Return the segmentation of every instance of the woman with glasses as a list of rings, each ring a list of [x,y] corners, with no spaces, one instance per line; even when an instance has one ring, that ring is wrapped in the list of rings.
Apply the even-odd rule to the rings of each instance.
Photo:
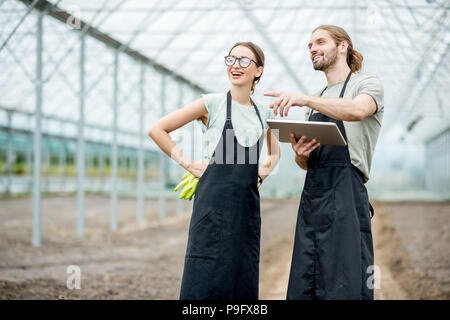
[[[258,299],[259,262],[260,250],[260,230],[261,226],[259,189],[262,182],[270,173],[278,162],[280,156],[279,143],[266,124],[266,119],[273,116],[269,109],[257,106],[250,97],[263,72],[264,66],[264,54],[258,46],[250,42],[241,42],[235,44],[225,58],[225,62],[231,87],[227,93],[218,93],[206,94],[182,108],[167,115],[155,123],[149,130],[149,135],[163,151],[193,175],[200,178],[195,194],[180,294],[181,300],[205,300]],[[170,132],[194,120],[198,120],[203,130],[203,158],[198,161],[191,160],[175,143],[169,136]],[[264,135],[266,139],[268,154],[262,164],[258,166]]]

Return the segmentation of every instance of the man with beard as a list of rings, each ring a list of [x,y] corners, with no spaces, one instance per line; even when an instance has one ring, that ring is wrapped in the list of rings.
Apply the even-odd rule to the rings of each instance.
[[[296,163],[307,172],[298,212],[294,247],[287,295],[287,299],[373,299],[373,271],[377,269],[373,264],[373,247],[371,229],[371,220],[373,212],[364,183],[368,181],[372,158],[381,126],[383,114],[383,87],[378,78],[360,73],[363,56],[353,48],[353,43],[345,30],[336,26],[324,25],[317,28],[312,32],[309,44],[310,56],[315,70],[324,71],[328,84],[313,96],[284,92],[269,92],[264,95],[278,98],[271,106],[275,114],[286,116],[291,106],[307,107],[306,121],[335,122],[347,142],[347,146],[321,145],[313,139],[302,137],[296,141],[292,133],[291,141]]]

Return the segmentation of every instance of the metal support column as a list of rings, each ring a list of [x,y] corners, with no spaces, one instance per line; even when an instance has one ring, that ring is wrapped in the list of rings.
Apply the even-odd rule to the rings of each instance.
[[[61,191],[65,190],[66,178],[65,180],[66,170],[67,156],[66,149],[64,139],[60,139],[60,146],[61,148],[59,156],[59,163],[58,161],[59,167],[60,189]]]
[[[159,199],[159,206],[158,215],[159,219],[164,219],[166,214],[166,196],[165,192],[166,184],[166,167],[167,163],[166,154],[161,151],[160,154],[160,170],[159,177],[160,186]],[[161,117],[165,115],[165,95],[166,79],[166,75],[162,73],[161,78],[161,89],[160,93],[161,97]]]
[[[50,142],[48,142],[43,144],[44,148],[43,149],[42,157],[41,157],[44,161],[44,163],[43,167],[45,168],[44,172],[45,180],[43,180],[44,184],[44,187],[41,183],[41,191],[48,192],[50,191],[51,179],[51,151]],[[44,118],[43,125],[45,128],[46,126],[45,119]]]
[[[13,169],[14,155],[12,149],[13,140],[12,127],[12,121],[13,111],[9,110],[7,112],[7,167],[7,171],[6,190],[6,194],[9,195],[11,194],[11,190]]]
[[[85,36],[80,37],[80,64],[79,68],[80,74],[79,109],[78,134],[77,163],[77,234],[80,238],[84,236],[84,201],[85,196],[84,189],[85,167],[85,154],[84,131],[84,127],[85,117],[84,113],[85,101]]]
[[[140,106],[139,111],[140,115],[139,132],[139,138],[138,161],[137,186],[137,200],[138,204],[137,221],[140,225],[144,220],[144,157],[143,153],[144,135],[144,121],[145,113],[144,109],[145,99],[145,64],[141,62],[140,83]]]
[[[33,172],[32,165],[33,167],[32,160],[32,154],[33,150],[30,149],[32,148],[27,148],[26,153],[26,167],[27,187],[27,192],[31,194],[33,189]],[[31,141],[30,140],[30,145],[32,145]]]
[[[37,40],[36,47],[37,56],[36,57],[36,77],[35,81],[36,91],[35,129],[34,132],[34,148],[33,191],[33,223],[32,242],[33,246],[41,246],[41,193],[40,189],[41,181],[41,122],[42,96],[43,87],[42,78],[42,62],[43,40],[43,13],[39,12],[37,16],[36,39]]]
[[[118,147],[117,142],[118,120],[118,92],[119,88],[118,81],[118,68],[119,50],[116,49],[114,59],[114,76],[113,99],[113,116],[112,141],[111,164],[111,201],[110,224],[110,229],[114,231],[117,230],[117,214],[118,192],[117,188],[118,172]]]

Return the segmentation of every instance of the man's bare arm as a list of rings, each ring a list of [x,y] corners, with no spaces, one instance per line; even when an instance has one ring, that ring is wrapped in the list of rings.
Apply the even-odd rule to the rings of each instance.
[[[308,158],[304,156],[300,156],[297,154],[295,154],[295,161],[299,167],[305,170],[307,170],[307,162]]]
[[[306,105],[315,110],[334,119],[348,121],[360,121],[369,116],[373,115],[377,109],[376,101],[368,94],[362,93],[357,96],[353,99],[331,98],[326,98],[311,96],[307,96],[306,101]]]
[[[325,98],[285,92],[268,92],[263,95],[268,96],[277,97],[276,101],[268,107],[273,109],[275,115],[280,114],[280,116],[287,116],[291,107],[296,106],[307,106],[325,115],[338,120],[349,121],[360,121],[365,118],[374,114],[377,109],[377,105],[373,97],[365,93],[358,94],[354,99],[330,98]]]
[[[307,161],[311,152],[315,149],[320,146],[320,143],[319,143],[314,139],[307,141],[307,137],[303,136],[297,141],[296,141],[293,133],[291,133],[291,142],[292,148],[295,154],[295,161],[302,169],[307,170]]]

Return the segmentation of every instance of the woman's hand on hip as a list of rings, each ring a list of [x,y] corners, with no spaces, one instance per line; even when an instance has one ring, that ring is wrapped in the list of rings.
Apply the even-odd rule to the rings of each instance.
[[[197,161],[193,161],[188,168],[188,171],[192,173],[195,176],[199,178],[201,178],[208,165],[208,162],[202,159],[202,160]]]

